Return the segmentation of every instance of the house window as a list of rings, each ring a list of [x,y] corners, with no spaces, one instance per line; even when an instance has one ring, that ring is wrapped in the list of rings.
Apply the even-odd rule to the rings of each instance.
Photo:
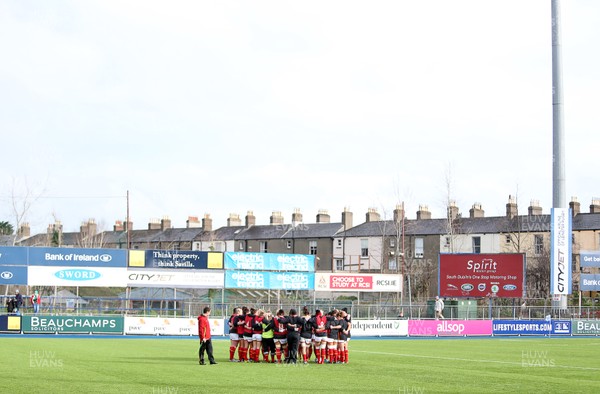
[[[481,237],[477,236],[473,236],[475,237],[472,237],[472,243],[473,253],[481,253]]]
[[[511,235],[510,234],[506,234],[505,237],[505,242],[506,244],[510,244],[512,240],[511,237]]]
[[[244,242],[242,241],[240,241],[238,247],[239,245],[239,250],[244,250]]]
[[[292,247],[292,240],[287,240],[287,241],[286,245],[287,249],[291,249]]]
[[[449,236],[446,236],[445,239],[445,246],[446,248],[450,247],[451,241],[451,240]]]
[[[544,251],[543,236],[538,234],[539,235],[534,235],[534,251],[536,255],[540,255],[543,254]]]
[[[389,270],[392,271],[397,271],[397,263],[396,259],[390,259],[388,264],[389,266]]]
[[[389,241],[389,247],[391,248],[395,248],[396,244],[396,242],[395,238],[390,238]]]
[[[424,256],[424,239],[422,238],[415,238],[415,255],[414,253],[415,258],[423,258]]]
[[[367,257],[369,256],[368,245],[368,239],[361,239],[361,257]]]
[[[341,248],[342,246],[342,239],[337,239],[336,246],[337,248]]]
[[[344,263],[343,259],[336,259],[335,262],[336,271],[343,271],[344,269]]]
[[[267,245],[267,241],[260,241],[259,244],[259,252],[262,253],[267,253],[268,250]]]
[[[309,241],[309,254],[312,255],[316,255],[317,253],[317,241],[315,240],[311,241]]]

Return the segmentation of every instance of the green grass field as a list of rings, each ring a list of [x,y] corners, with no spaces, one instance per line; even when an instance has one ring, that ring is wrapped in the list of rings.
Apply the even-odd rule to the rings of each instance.
[[[213,340],[218,365],[199,366],[197,357],[198,341],[193,339],[126,338],[120,339],[96,338],[33,338],[25,336],[0,337],[0,346],[4,369],[0,392],[23,393],[269,393],[280,392],[399,393],[469,392],[534,393],[559,392],[578,393],[600,393],[600,338],[528,338],[393,340],[351,340],[350,345],[350,364],[309,365],[244,364],[227,362],[229,340]]]

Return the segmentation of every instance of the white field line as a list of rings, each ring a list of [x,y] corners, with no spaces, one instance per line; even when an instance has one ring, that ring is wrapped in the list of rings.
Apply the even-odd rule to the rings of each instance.
[[[395,356],[408,357],[430,359],[435,359],[449,361],[461,361],[477,363],[505,364],[511,365],[522,366],[522,362],[517,362],[494,360],[471,359],[450,357],[430,356],[424,355],[406,354],[398,353],[378,352],[355,350],[351,350],[351,352],[355,352],[371,354],[390,355]],[[555,364],[554,366],[547,368],[560,368],[582,370],[600,371],[600,368],[574,366],[562,365]]]

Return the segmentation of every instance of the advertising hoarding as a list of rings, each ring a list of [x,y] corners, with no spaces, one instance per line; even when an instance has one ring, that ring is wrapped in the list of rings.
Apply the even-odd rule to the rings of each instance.
[[[131,250],[129,253],[129,259],[128,266],[138,268],[183,269],[223,269],[223,253],[217,252],[195,251],[154,250]]]
[[[28,248],[26,247],[4,246],[0,246],[0,265],[16,265],[23,266],[27,265],[28,259]]]
[[[496,335],[570,335],[572,326],[571,321],[567,320],[493,320],[493,334]]]
[[[0,315],[0,332],[16,333],[20,333],[21,327],[21,316],[13,315]]]
[[[229,270],[225,272],[225,288],[234,289],[259,289],[282,290],[314,290],[315,273],[295,272],[279,272],[257,271],[235,271]]]
[[[126,267],[126,250],[118,249],[94,249],[72,248],[58,248],[36,247],[29,247],[29,255],[28,264],[38,266],[98,267]]]
[[[22,317],[22,331],[26,333],[102,333],[123,334],[124,320],[122,316],[105,316],[101,317],[89,316],[62,316],[40,315],[30,316],[26,315]]]
[[[331,273],[315,273],[315,290],[320,291],[340,291],[383,292],[402,292],[402,275],[384,274],[353,274]]]
[[[0,265],[0,285],[28,285],[27,266],[4,266]]]
[[[225,269],[240,270],[269,271],[290,271],[313,272],[316,270],[314,265],[315,259],[315,255],[292,254],[258,253],[238,252],[224,252],[224,261]]]
[[[127,287],[127,268],[103,267],[83,267],[61,266],[52,267],[50,266],[27,266],[28,286],[59,286],[88,287]]]
[[[580,266],[583,267],[600,267],[600,251],[582,251],[584,250],[580,251]]]
[[[124,333],[127,335],[173,335],[194,336],[198,336],[198,323],[196,317],[184,318],[169,318],[147,317],[124,317]],[[224,336],[224,320],[210,318],[211,336]]]
[[[408,320],[361,320],[353,319],[352,324],[351,333],[352,337],[369,336],[408,336]]]
[[[600,320],[572,320],[572,335],[600,335]]]
[[[600,291],[600,274],[585,274],[581,273],[580,276],[580,291]]]
[[[569,208],[552,208],[551,212],[551,263],[551,294],[556,295],[566,295],[571,294],[572,290],[572,228],[572,216]]]
[[[130,269],[125,270],[127,276],[126,285],[132,287],[168,287],[191,288],[206,288],[219,289],[224,287],[224,272],[213,270],[176,270],[156,269],[152,270],[148,269]]]
[[[506,298],[519,298],[523,296],[525,273],[525,254],[439,254],[439,295],[445,297],[483,297],[492,296]]]
[[[492,335],[492,320],[409,320],[408,329],[409,336],[467,336]]]

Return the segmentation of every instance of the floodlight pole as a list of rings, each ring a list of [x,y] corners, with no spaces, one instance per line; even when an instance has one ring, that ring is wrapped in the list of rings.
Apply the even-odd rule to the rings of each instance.
[[[563,110],[562,75],[562,66],[560,6],[560,0],[552,0],[551,5],[552,27],[552,95],[553,119],[553,208],[566,208],[565,173],[565,140]],[[567,295],[560,295],[560,299],[552,302],[554,308],[567,309]]]

